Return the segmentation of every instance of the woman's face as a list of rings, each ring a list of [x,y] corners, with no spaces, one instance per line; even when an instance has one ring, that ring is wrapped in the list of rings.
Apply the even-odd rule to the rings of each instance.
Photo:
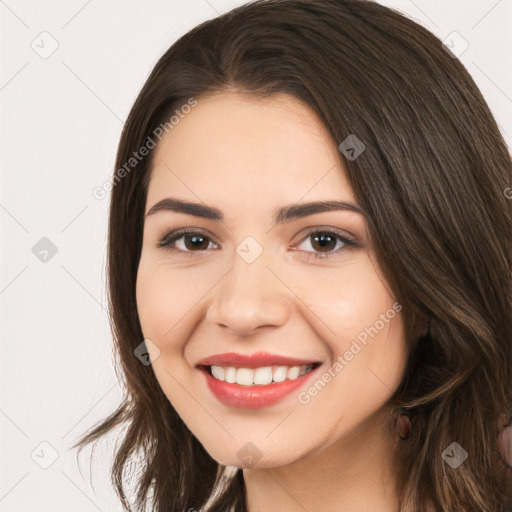
[[[156,149],[153,172],[148,190],[142,252],[137,277],[137,308],[157,381],[181,418],[214,459],[226,465],[242,467],[275,467],[287,465],[328,448],[355,449],[354,438],[392,394],[402,377],[406,357],[402,314],[376,263],[364,214],[353,210],[301,206],[312,203],[334,201],[358,207],[337,146],[316,114],[306,105],[283,93],[264,99],[227,93],[198,101],[161,140]],[[166,199],[196,204],[192,212],[174,211],[172,202],[157,204]],[[168,234],[185,227],[193,232],[171,240]],[[159,245],[166,236],[168,247]]]

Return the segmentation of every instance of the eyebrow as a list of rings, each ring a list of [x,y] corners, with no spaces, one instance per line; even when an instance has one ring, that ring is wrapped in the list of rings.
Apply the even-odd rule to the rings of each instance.
[[[303,203],[299,203],[281,207],[275,209],[274,214],[274,223],[279,224],[298,218],[300,218],[322,212],[337,210],[344,210],[359,213],[366,217],[366,212],[360,207],[352,203],[330,200],[332,201],[319,201]],[[171,198],[167,198],[158,202],[150,209],[146,215],[147,217],[161,211],[172,211],[208,219],[223,221],[224,217],[222,211],[217,208],[203,204]]]

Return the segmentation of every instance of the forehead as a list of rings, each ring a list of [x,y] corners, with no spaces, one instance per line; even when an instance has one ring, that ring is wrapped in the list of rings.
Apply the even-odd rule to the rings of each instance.
[[[225,203],[232,201],[247,205],[256,203],[262,206],[269,203],[296,202],[302,199],[335,199],[355,202],[336,143],[319,117],[309,106],[287,94],[277,94],[263,99],[237,93],[222,93],[198,101],[197,105],[181,116],[179,121],[159,142],[155,151],[153,171],[148,190],[148,205],[163,198],[168,193],[195,200],[199,199]]]

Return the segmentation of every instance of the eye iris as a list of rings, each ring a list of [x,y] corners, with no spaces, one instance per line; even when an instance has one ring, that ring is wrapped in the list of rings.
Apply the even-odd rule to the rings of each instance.
[[[200,235],[184,235],[185,246],[187,250],[196,249],[203,250],[207,248],[208,246],[208,238]],[[192,246],[191,246],[187,243],[187,239],[192,241]],[[199,242],[199,246],[195,244]],[[202,243],[201,245],[201,241],[202,239]]]
[[[320,234],[316,234],[312,237],[314,241],[312,245],[315,250],[317,250],[318,249],[314,246],[314,242],[319,244],[321,249],[326,249],[327,246],[327,252],[333,249],[336,245],[336,238],[333,234],[329,233],[322,233]],[[333,247],[328,247],[329,243],[334,243]]]

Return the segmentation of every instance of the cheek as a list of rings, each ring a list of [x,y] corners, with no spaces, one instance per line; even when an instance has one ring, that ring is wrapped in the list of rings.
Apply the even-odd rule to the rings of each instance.
[[[365,256],[339,267],[322,268],[313,274],[300,274],[295,278],[297,294],[317,317],[317,322],[323,323],[330,334],[326,337],[332,340],[346,340],[357,335],[361,331],[371,326],[394,305],[395,300],[382,278],[376,271],[369,257]]]
[[[364,396],[369,404],[374,399],[379,402],[400,382],[404,369],[406,354],[401,308],[369,258],[363,258],[339,268],[325,268],[313,279],[309,276],[303,276],[297,287],[297,294],[302,298],[307,307],[309,321],[329,352],[333,362],[340,356],[344,359],[333,372],[338,390],[357,389],[359,400]]]
[[[154,341],[161,351],[167,352],[181,349],[197,320],[200,309],[205,297],[215,281],[210,270],[202,273],[200,269],[170,269],[165,263],[142,258],[139,267],[137,276],[136,291],[137,308],[142,329],[144,336]]]
[[[161,344],[166,335],[176,322],[177,318],[176,310],[179,310],[180,302],[178,298],[181,295],[173,292],[176,286],[175,280],[171,280],[169,275],[159,270],[156,266],[145,263],[144,259],[141,259],[138,271],[136,289],[137,308],[144,337],[152,340],[162,349]]]

